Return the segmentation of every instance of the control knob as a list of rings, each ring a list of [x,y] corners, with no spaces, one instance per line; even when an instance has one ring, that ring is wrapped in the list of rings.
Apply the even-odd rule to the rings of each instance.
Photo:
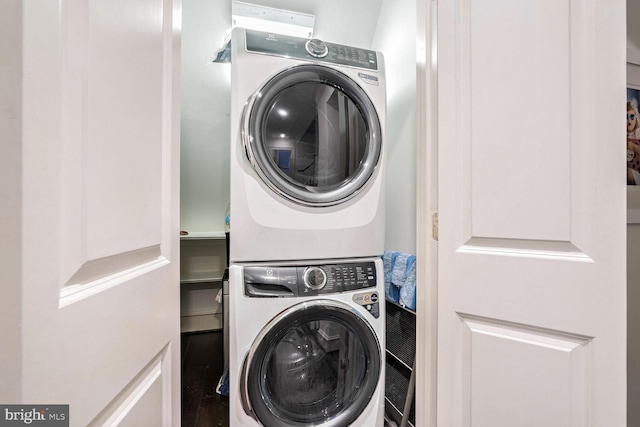
[[[314,57],[321,58],[325,57],[328,53],[328,48],[326,44],[322,40],[316,39],[311,39],[306,42],[305,47],[308,53]]]
[[[326,284],[327,280],[327,276],[324,270],[319,267],[310,267],[305,270],[303,277],[303,280],[306,287],[313,290],[319,290],[323,288]]]

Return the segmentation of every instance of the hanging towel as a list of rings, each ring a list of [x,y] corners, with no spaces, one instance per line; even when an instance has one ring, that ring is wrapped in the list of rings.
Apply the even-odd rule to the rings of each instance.
[[[385,296],[387,300],[398,303],[404,307],[415,310],[416,306],[416,256],[411,254],[394,251],[385,251],[382,256],[384,269],[385,292]]]
[[[385,251],[382,257],[383,261],[384,273],[384,277],[385,295],[386,299],[395,302],[399,302],[399,290],[396,286],[392,284],[392,273],[396,257],[398,253],[390,251]]]
[[[416,310],[416,267],[415,256],[412,256],[407,263],[407,269],[406,278],[404,284],[400,290],[399,303],[403,306],[412,310]]]
[[[415,256],[406,253],[398,252],[392,269],[392,273],[391,282],[400,289],[405,284],[407,277],[408,270],[411,263],[415,263]]]

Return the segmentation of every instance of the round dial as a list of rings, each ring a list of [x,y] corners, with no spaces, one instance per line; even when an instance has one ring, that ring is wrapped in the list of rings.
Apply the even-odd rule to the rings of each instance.
[[[308,53],[313,56],[319,58],[325,57],[328,53],[328,48],[326,44],[322,41],[318,39],[311,39],[306,42],[305,47]]]
[[[303,279],[306,287],[314,290],[318,290],[322,289],[325,285],[327,281],[327,277],[325,271],[318,267],[310,267],[305,270]]]

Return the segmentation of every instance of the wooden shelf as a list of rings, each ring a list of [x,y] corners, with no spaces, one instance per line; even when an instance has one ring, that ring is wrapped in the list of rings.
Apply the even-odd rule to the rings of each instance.
[[[212,276],[210,272],[205,272],[200,274],[196,273],[191,273],[187,276],[181,277],[180,282],[182,284],[209,283],[214,283],[222,281],[222,275],[218,275]]]
[[[207,232],[209,231],[191,232],[187,231],[189,235],[181,235],[180,240],[225,240],[225,232],[221,231],[215,231]]]
[[[187,235],[180,235],[180,275],[181,297],[181,332],[202,330],[219,329],[222,324],[222,311],[218,312],[220,305],[215,299],[216,294],[222,286],[222,280],[226,265],[226,254],[225,233],[221,231],[188,231]]]

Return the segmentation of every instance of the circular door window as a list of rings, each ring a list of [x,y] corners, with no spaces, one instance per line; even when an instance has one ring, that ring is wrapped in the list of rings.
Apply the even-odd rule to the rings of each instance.
[[[245,112],[243,127],[243,142],[247,153],[261,179],[272,189],[282,196],[301,204],[312,206],[328,206],[340,203],[356,195],[374,174],[381,154],[381,128],[375,108],[364,90],[350,78],[334,69],[317,65],[302,65],[285,70],[271,79],[253,95]]]
[[[297,305],[284,312],[267,325],[250,349],[243,368],[242,385],[245,408],[267,427],[274,426],[286,427],[315,425],[346,426],[355,421],[369,403],[379,381],[381,365],[381,355],[378,341],[368,322],[356,311],[347,305],[333,301],[320,300]]]

